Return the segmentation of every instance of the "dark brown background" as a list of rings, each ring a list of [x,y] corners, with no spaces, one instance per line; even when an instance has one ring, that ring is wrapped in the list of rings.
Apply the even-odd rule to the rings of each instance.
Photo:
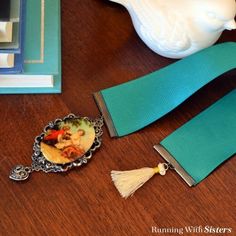
[[[31,162],[32,146],[34,138],[48,122],[58,117],[62,117],[71,112],[82,115],[96,117],[99,113],[92,96],[93,92],[130,80],[168,65],[174,61],[158,56],[147,48],[141,41],[135,33],[128,14],[124,8],[104,0],[71,0],[62,2],[62,19],[63,93],[59,95],[5,95],[0,97],[0,114],[1,118],[0,131],[0,235],[151,235],[151,227],[182,227],[190,225],[197,226],[211,225],[215,227],[229,227],[234,229],[232,235],[236,235],[235,200],[235,177],[236,159],[232,158],[195,188],[190,188],[173,172],[169,172],[166,177],[156,177],[151,180],[131,198],[127,200],[121,198],[111,182],[110,173],[111,169],[130,169],[148,166],[155,166],[161,159],[152,147],[181,125],[228,92],[236,88],[235,71],[228,73],[205,87],[177,109],[162,119],[139,132],[119,139],[111,139],[104,127],[103,145],[90,162],[85,168],[72,170],[67,174],[54,174],[34,173],[28,182],[16,183],[8,179],[10,168],[19,162],[28,166]],[[225,32],[220,41],[236,41],[236,32]]]

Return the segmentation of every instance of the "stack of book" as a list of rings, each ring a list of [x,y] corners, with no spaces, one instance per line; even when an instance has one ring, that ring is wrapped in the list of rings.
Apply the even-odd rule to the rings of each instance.
[[[61,93],[61,42],[60,19],[60,0],[1,0],[0,15],[0,94],[33,93]]]

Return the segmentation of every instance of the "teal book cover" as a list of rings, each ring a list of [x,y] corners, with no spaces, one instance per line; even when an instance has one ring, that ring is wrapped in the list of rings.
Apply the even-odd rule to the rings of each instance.
[[[26,0],[26,12],[24,52],[24,73],[19,75],[0,75],[0,93],[4,94],[17,93],[61,93],[61,35],[60,12],[60,0]]]

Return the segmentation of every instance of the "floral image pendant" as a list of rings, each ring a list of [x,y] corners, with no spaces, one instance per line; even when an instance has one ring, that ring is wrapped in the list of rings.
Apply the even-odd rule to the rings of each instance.
[[[86,117],[77,116],[73,114],[71,114],[61,119],[57,119],[48,123],[44,128],[42,133],[36,137],[33,147],[32,162],[31,166],[16,165],[10,172],[9,178],[16,181],[22,181],[27,179],[32,172],[37,171],[42,171],[47,173],[52,172],[65,172],[75,167],[79,167],[87,163],[91,159],[93,154],[101,145],[102,139],[101,137],[103,133],[102,129],[103,123],[103,117],[93,119]]]

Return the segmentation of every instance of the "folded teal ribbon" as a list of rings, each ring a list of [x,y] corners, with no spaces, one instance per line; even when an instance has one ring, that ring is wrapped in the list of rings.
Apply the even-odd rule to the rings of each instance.
[[[169,66],[147,75],[135,80],[110,88],[101,91],[94,94],[95,99],[103,115],[111,136],[123,136],[139,130],[160,118],[175,108],[206,84],[228,71],[232,69],[236,68],[236,43],[231,42],[216,45],[201,51],[177,62]]]

